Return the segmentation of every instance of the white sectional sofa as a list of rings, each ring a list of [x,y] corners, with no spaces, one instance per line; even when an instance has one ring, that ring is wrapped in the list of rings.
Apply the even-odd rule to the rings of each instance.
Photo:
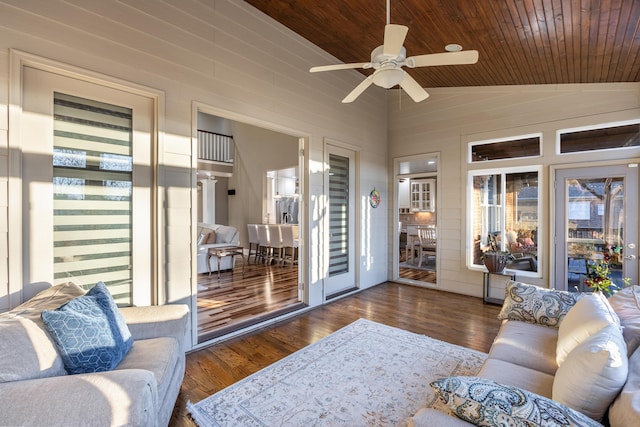
[[[208,252],[210,248],[221,247],[232,245],[239,245],[239,233],[235,227],[224,225],[199,223],[197,233],[198,238],[197,271],[198,274],[211,272],[216,272],[218,269],[216,258],[212,258],[210,264],[210,270],[207,264],[208,260]],[[235,257],[231,256],[221,258],[220,263],[220,271],[233,269],[235,262]]]
[[[523,420],[533,421],[532,425],[597,425],[601,422],[612,427],[640,426],[640,290],[640,286],[628,287],[608,298],[600,294],[581,294],[551,290],[511,281],[507,284],[506,299],[499,316],[503,323],[486,360],[477,377],[451,377],[432,383],[437,395],[448,404],[449,413],[430,408],[422,408],[409,422],[410,426],[442,426],[495,425],[499,420],[507,425],[526,425]]]
[[[42,311],[54,310],[74,299],[85,296],[85,291],[71,282],[49,288],[11,311],[0,314],[0,426],[167,426],[180,389],[185,370],[185,351],[183,347],[188,310],[187,305],[171,305],[144,307],[128,307],[119,309],[133,340],[131,347],[115,368],[105,371],[69,374],[66,362],[61,356],[58,345],[41,319]],[[79,330],[90,329],[80,324]]]

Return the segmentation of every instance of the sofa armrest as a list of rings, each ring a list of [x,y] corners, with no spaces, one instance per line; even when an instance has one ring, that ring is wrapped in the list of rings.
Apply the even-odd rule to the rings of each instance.
[[[0,424],[5,425],[39,425],[58,426],[119,425],[151,426],[156,425],[157,402],[158,398],[155,376],[149,371],[138,369],[128,369],[89,374],[69,375],[21,381],[7,382],[0,384]]]
[[[136,340],[163,337],[174,337],[180,344],[180,349],[184,340],[189,309],[187,305],[183,304],[169,304],[158,306],[124,307],[119,308],[135,341]]]

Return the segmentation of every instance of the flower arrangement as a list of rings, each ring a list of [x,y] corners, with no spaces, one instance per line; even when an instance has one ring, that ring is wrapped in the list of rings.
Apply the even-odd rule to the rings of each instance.
[[[586,285],[595,292],[601,292],[608,296],[620,289],[621,287],[612,282],[611,277],[610,264],[613,260],[617,261],[620,249],[611,251],[612,248],[608,247],[607,250],[603,251],[603,260],[592,264],[588,267],[587,278],[584,280]],[[628,286],[631,278],[624,278],[622,279],[624,286]]]

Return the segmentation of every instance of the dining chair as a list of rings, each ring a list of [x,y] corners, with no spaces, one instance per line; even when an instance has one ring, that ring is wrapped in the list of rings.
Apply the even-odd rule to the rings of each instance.
[[[436,255],[437,238],[436,233],[436,229],[431,227],[419,227],[417,231],[419,242],[419,256],[418,267],[421,267],[423,259],[423,255],[427,257],[431,256],[435,257]]]
[[[273,261],[277,262],[281,262],[284,247],[282,243],[281,230],[280,224],[269,224],[268,227],[269,242],[269,246],[271,249],[271,255],[267,263],[271,263]]]
[[[256,260],[257,263],[257,258],[260,258],[262,262],[266,262],[270,258],[271,252],[268,226],[264,224],[257,224],[258,236],[258,248],[259,248]]]
[[[249,263],[252,252],[252,247],[253,249],[254,259],[254,263],[257,263],[257,259],[259,250],[259,245],[258,228],[257,224],[247,224],[248,234],[249,250],[247,258],[247,262]]]
[[[282,264],[288,261],[291,262],[291,267],[298,262],[298,226],[294,225],[289,226],[281,226],[281,232],[283,251]]]

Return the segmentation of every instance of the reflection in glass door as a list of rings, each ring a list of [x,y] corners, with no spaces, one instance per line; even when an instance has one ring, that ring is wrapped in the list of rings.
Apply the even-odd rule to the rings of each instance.
[[[558,206],[556,220],[556,288],[574,291],[591,291],[589,278],[594,276],[596,269],[606,269],[611,280],[616,286],[622,286],[625,278],[630,278],[633,283],[637,283],[637,225],[634,218],[628,218],[630,213],[637,212],[637,188],[638,172],[637,167],[619,166],[579,169],[561,170],[556,173],[556,205]]]

